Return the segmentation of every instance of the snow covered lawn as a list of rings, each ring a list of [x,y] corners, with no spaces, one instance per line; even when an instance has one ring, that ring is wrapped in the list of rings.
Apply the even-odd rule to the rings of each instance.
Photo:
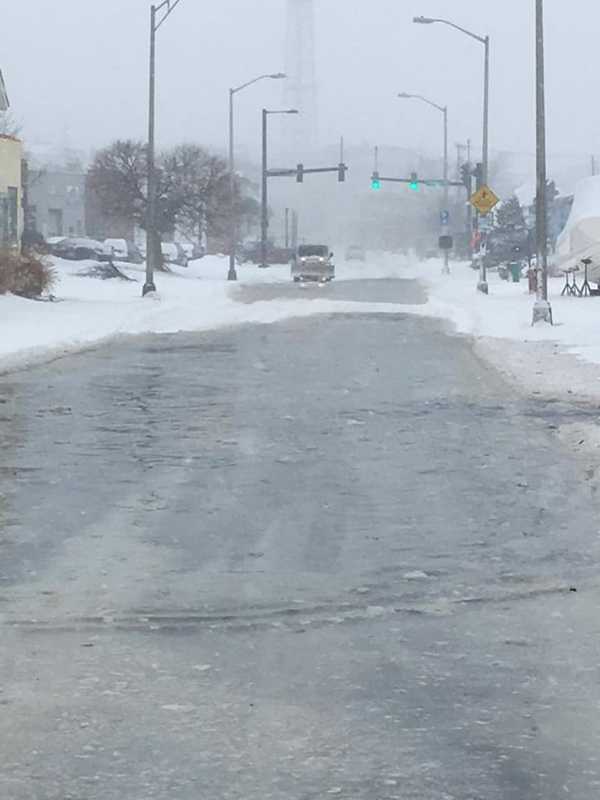
[[[295,316],[358,310],[397,312],[436,317],[450,321],[458,332],[473,336],[480,351],[500,367],[524,376],[545,374],[546,388],[564,387],[579,380],[581,390],[600,383],[600,298],[561,298],[562,279],[551,279],[550,290],[556,325],[531,327],[533,299],[528,293],[526,280],[518,284],[503,282],[494,271],[489,275],[490,295],[484,296],[476,291],[477,275],[467,264],[453,264],[451,276],[441,275],[441,261],[419,263],[399,256],[384,254],[369,257],[367,262],[338,263],[338,280],[355,280],[363,278],[418,278],[427,288],[429,299],[426,305],[360,304],[323,299],[308,299],[300,291],[297,298],[247,304],[236,301],[236,285],[226,282],[227,258],[212,256],[191,263],[189,269],[173,268],[173,273],[157,274],[158,296],[142,300],[143,267],[119,265],[132,281],[83,277],[79,273],[91,267],[90,263],[55,260],[58,280],[53,290],[57,302],[38,302],[0,295],[0,315],[4,335],[0,338],[0,370],[34,363],[120,335],[202,330],[244,323],[268,323]],[[251,264],[238,267],[240,283],[290,283],[289,266],[261,270]],[[571,363],[578,359],[580,368],[577,374],[564,361],[548,370],[548,356],[569,354]],[[588,365],[587,371],[581,369],[583,359]]]
[[[243,323],[268,323],[294,316],[356,310],[357,304],[336,302],[324,299],[308,300],[299,294],[298,299],[242,304],[235,300],[236,284],[227,283],[228,260],[222,257],[210,256],[191,263],[187,269],[174,267],[172,273],[157,273],[156,278],[158,292],[156,297],[142,299],[143,267],[119,264],[119,268],[134,280],[130,282],[116,279],[104,280],[79,274],[91,268],[94,262],[76,262],[54,259],[58,279],[53,291],[56,302],[37,302],[10,296],[0,296],[0,317],[4,334],[0,339],[0,369],[9,369],[34,363],[91,345],[105,339],[119,335],[202,330]],[[238,268],[240,283],[290,282],[289,266],[284,266],[262,270],[253,265],[243,265]],[[363,277],[365,265],[347,268],[345,278]],[[391,269],[384,260],[383,266],[375,266],[370,276],[381,276]],[[382,310],[395,310],[388,303]]]

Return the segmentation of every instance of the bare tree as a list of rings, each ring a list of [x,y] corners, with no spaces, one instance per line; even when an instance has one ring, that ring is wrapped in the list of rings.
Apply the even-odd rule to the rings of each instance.
[[[146,224],[147,210],[146,178],[147,174],[147,153],[145,145],[140,142],[129,140],[119,140],[97,153],[88,173],[88,186],[95,193],[102,208],[106,213],[145,228]]]
[[[225,160],[194,144],[184,144],[158,155],[156,162],[157,176],[157,194],[156,227],[160,235],[171,234],[178,228],[193,239],[201,239],[204,233],[218,237],[224,236],[231,215],[228,166]],[[116,142],[97,154],[88,174],[88,183],[104,211],[146,229],[147,223],[147,150],[143,143],[129,140]],[[250,185],[238,180],[235,199],[237,214],[242,217],[255,213],[255,202],[242,191]]]

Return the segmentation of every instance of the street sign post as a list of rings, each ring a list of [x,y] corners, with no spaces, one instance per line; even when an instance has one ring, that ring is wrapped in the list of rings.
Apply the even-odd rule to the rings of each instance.
[[[471,205],[482,215],[488,215],[493,209],[500,201],[494,192],[487,185],[483,185],[477,192],[471,196],[470,201]]]

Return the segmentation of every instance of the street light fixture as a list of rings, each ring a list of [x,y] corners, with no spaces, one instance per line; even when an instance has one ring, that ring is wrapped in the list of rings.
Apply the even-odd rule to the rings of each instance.
[[[490,78],[490,37],[479,35],[446,19],[418,16],[413,18],[413,23],[428,25],[439,23],[453,28],[484,45],[485,50],[484,57],[484,94],[483,115],[482,180],[483,184],[487,184],[489,172],[489,100]],[[480,275],[478,289],[487,294],[488,288],[486,270],[484,259],[480,260]]]
[[[444,124],[443,164],[444,202],[445,218],[447,219],[449,199],[449,188],[448,179],[449,175],[448,156],[448,106],[441,106],[421,95],[402,92],[397,95],[401,99],[416,99],[438,110],[443,114]],[[443,270],[444,274],[449,274],[449,254],[447,248],[444,251],[444,266]],[[445,229],[447,222],[441,223]]]
[[[157,192],[155,160],[155,108],[156,90],[155,86],[156,72],[156,33],[162,25],[182,0],[164,0],[160,4],[151,6],[150,43],[149,115],[149,128],[147,162],[148,173],[147,178],[147,210],[146,231],[147,235],[146,256],[146,277],[142,292],[143,296],[156,291],[154,280],[154,271],[156,264],[157,249],[156,214],[156,196]]]
[[[254,84],[265,79],[281,80],[287,77],[285,73],[279,72],[278,73],[264,74],[257,77],[235,88],[229,89],[229,164],[230,186],[230,251],[228,280],[233,281],[237,280],[237,275],[235,263],[237,239],[237,215],[235,207],[235,164],[234,141],[234,99],[235,95]]]
[[[294,115],[300,112],[296,109],[273,110],[263,109],[262,112],[262,191],[261,214],[261,266],[266,269],[267,265],[267,246],[268,224],[268,158],[267,123],[269,115]]]

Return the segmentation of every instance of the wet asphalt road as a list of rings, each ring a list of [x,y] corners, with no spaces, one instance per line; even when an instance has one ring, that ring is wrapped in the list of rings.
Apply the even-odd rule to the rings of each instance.
[[[448,335],[439,323],[409,316],[360,314],[319,317],[201,334],[130,339],[0,380],[0,797],[4,800],[192,800],[309,800],[339,796],[353,800],[587,800],[598,795],[600,672],[596,579],[600,557],[596,500],[575,460],[560,446],[553,430],[564,417],[592,412],[524,399],[473,356],[469,340]],[[404,281],[325,286],[337,299],[422,302],[419,288]],[[240,301],[278,300],[297,286],[240,289]],[[306,296],[324,296],[316,286]]]

